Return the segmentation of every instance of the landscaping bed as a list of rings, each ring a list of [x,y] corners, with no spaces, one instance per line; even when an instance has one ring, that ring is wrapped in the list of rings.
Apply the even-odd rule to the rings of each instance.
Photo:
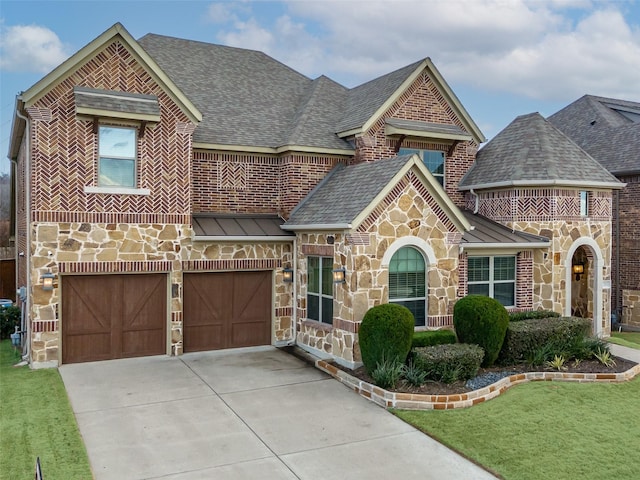
[[[466,393],[488,385],[502,378],[513,374],[531,372],[553,372],[558,370],[551,370],[542,366],[533,366],[524,363],[515,365],[480,368],[475,378],[468,381],[458,381],[451,383],[428,381],[419,387],[411,385],[404,381],[400,381],[394,388],[387,388],[389,392],[418,394],[445,395]],[[594,359],[584,360],[577,366],[571,361],[566,364],[567,369],[561,372],[566,373],[618,373],[625,372],[637,364],[624,358],[612,356],[616,364],[609,367]],[[367,373],[363,366],[353,370],[340,365],[334,362],[328,362],[334,367],[360,380],[375,385],[374,381]]]

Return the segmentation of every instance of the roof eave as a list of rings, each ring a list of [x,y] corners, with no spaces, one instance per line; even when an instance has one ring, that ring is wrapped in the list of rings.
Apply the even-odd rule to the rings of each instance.
[[[546,248],[550,247],[551,243],[550,241],[546,242],[537,242],[493,243],[465,242],[463,241],[460,245],[466,250],[470,249],[475,250],[497,249],[504,248],[506,249],[510,248],[523,250],[524,249],[533,249]]]
[[[623,189],[625,184],[619,181],[613,182],[598,182],[590,181],[568,180],[557,180],[522,180],[498,182],[458,186],[459,191],[479,190],[492,189],[510,187],[517,187],[528,186],[532,187],[551,186],[579,187],[607,189]]]
[[[193,235],[192,240],[198,242],[202,241],[225,242],[293,242],[294,238],[294,235],[262,236],[204,236]]]
[[[17,160],[20,148],[26,127],[26,121],[18,116],[19,111],[23,113],[24,102],[22,101],[21,96],[16,96],[14,115],[11,128],[9,149],[8,154],[8,158],[12,160]]]
[[[452,143],[458,141],[468,141],[473,140],[473,136],[468,134],[460,134],[431,131],[424,131],[407,128],[397,127],[387,124],[385,127],[385,136],[402,135],[412,138],[437,140],[442,143]]]
[[[339,223],[335,224],[309,224],[289,225],[285,224],[281,226],[282,229],[288,231],[309,231],[328,230],[333,231],[340,230],[342,231],[347,230],[351,230],[353,227],[351,223]]]
[[[254,153],[277,154],[288,152],[290,151],[295,152],[348,156],[354,156],[354,149],[341,149],[293,145],[284,145],[279,147],[257,146],[245,145],[223,144],[208,143],[200,142],[193,142],[193,149],[205,150]]]
[[[138,43],[119,22],[111,27],[77,52],[22,94],[23,101],[27,106],[31,106],[51,88],[66,78],[69,74],[119,36],[140,62],[147,66],[154,79],[164,88],[179,105],[192,122],[199,123],[202,119],[202,114],[180,90]]]

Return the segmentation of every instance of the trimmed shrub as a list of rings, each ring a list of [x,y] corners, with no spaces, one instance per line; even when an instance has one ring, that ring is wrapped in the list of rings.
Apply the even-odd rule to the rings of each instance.
[[[444,344],[452,344],[457,342],[456,335],[452,330],[442,329],[443,330],[425,331],[415,332],[413,335],[412,348],[423,347]]]
[[[364,317],[359,330],[359,342],[363,364],[370,375],[376,369],[377,365],[385,360],[390,361],[397,361],[404,364],[411,347],[415,321],[412,313],[404,306],[390,303],[376,306],[368,310]]]
[[[544,349],[551,355],[567,353],[565,349],[579,348],[579,343],[589,336],[591,331],[591,320],[577,317],[560,317],[554,318],[532,319],[509,323],[499,358],[500,363],[505,364],[517,363],[531,357],[534,352]]]
[[[484,350],[485,355],[481,365],[490,366],[495,362],[501,350],[509,321],[509,315],[504,306],[494,299],[483,295],[469,295],[456,302],[454,307],[453,320],[456,333],[460,342],[479,345]]]
[[[460,380],[467,380],[475,377],[480,367],[484,354],[483,349],[477,345],[457,343],[459,344],[446,344],[424,347],[420,347],[413,350],[413,362],[415,366],[425,371],[428,379],[450,383]]]
[[[547,310],[540,310],[536,311],[517,312],[509,313],[509,318],[510,322],[520,321],[530,319],[555,318],[562,316],[558,313],[553,311]]]
[[[20,327],[21,321],[21,311],[19,307],[15,306],[8,307],[0,307],[0,339],[10,338],[10,335],[15,332],[15,326]]]

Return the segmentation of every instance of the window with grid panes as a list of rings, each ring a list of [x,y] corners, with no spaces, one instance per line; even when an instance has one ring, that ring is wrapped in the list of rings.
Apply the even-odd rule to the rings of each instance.
[[[412,154],[417,154],[432,174],[438,181],[442,185],[444,186],[444,175],[445,153],[441,151],[426,150],[403,148],[399,148],[399,155]]]
[[[468,257],[468,272],[467,277],[469,294],[476,294],[488,296],[497,300],[503,305],[507,307],[516,306],[515,290],[516,282],[516,261],[515,256],[488,256],[486,257]]]
[[[415,326],[426,326],[426,306],[427,302],[426,293],[426,284],[425,261],[423,255],[416,249],[412,247],[403,247],[394,254],[389,264],[389,302],[399,304],[405,306],[413,313],[415,320]]]
[[[333,259],[326,257],[315,257],[311,256],[307,258],[307,274],[308,278],[307,293],[307,318],[328,324],[333,324]]]

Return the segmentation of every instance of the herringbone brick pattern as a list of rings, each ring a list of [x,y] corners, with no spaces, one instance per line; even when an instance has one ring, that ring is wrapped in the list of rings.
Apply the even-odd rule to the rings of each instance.
[[[28,109],[33,125],[32,164],[32,205],[34,219],[44,212],[81,212],[86,221],[95,221],[91,215],[126,213],[133,215],[189,214],[191,195],[190,183],[191,135],[194,126],[171,98],[153,79],[131,53],[119,41],[115,41],[60,83]],[[93,121],[76,118],[73,91],[74,86],[157,95],[160,104],[161,121],[157,126],[147,126],[138,138],[137,187],[150,189],[151,195],[88,194],[84,192],[84,186],[97,186],[97,136],[94,132]]]

